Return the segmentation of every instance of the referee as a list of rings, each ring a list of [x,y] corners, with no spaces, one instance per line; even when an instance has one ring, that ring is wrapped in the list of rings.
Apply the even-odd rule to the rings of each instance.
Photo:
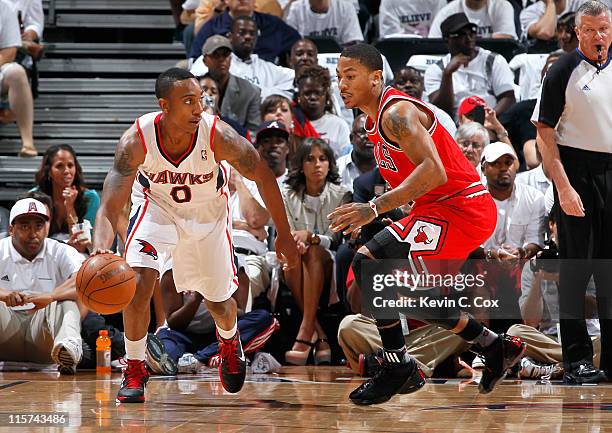
[[[531,120],[536,124],[538,140],[545,165],[552,175],[555,188],[555,199],[560,206],[558,218],[559,249],[562,262],[559,285],[560,327],[566,383],[596,383],[612,376],[612,266],[605,267],[602,259],[612,259],[612,67],[610,63],[610,46],[612,39],[611,12],[607,5],[599,1],[590,0],[580,6],[576,13],[576,29],[579,45],[576,50],[565,55],[551,66],[543,82],[541,92]],[[602,347],[600,370],[593,366],[593,351],[585,320],[585,295],[587,283],[592,274],[595,278]]]

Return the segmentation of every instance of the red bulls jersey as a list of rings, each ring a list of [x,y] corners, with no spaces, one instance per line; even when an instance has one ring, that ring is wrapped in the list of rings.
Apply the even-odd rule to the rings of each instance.
[[[397,144],[385,138],[382,127],[379,123],[383,112],[392,102],[400,100],[408,100],[428,114],[433,123],[428,131],[434,142],[447,175],[447,182],[415,200],[417,205],[429,203],[449,197],[464,191],[468,194],[485,191],[474,168],[463,154],[455,140],[439,122],[432,110],[423,102],[391,87],[386,87],[383,92],[378,110],[376,119],[367,118],[365,126],[368,137],[374,144],[374,154],[381,174],[391,187],[395,188],[414,171],[415,166]],[[418,146],[422,143],[406,143],[411,146]]]

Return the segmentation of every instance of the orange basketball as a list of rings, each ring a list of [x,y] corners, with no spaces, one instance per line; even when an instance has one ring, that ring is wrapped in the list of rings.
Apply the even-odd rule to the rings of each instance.
[[[76,277],[77,296],[87,308],[101,314],[112,314],[123,310],[131,301],[135,293],[136,287],[135,273],[122,257],[111,254],[100,254],[88,258],[82,265]]]

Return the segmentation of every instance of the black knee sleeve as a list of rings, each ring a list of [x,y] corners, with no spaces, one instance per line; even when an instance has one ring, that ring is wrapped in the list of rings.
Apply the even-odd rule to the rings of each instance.
[[[362,279],[363,274],[362,271],[363,261],[371,260],[373,259],[361,253],[357,252],[354,257],[351,266],[355,277],[355,281],[361,290],[367,289],[364,287],[362,287],[363,282]]]

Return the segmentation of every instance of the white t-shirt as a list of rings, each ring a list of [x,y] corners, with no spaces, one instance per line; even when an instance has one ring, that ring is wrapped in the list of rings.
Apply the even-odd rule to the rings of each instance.
[[[520,13],[519,17],[522,31],[524,35],[527,35],[530,26],[538,21],[544,16],[546,9],[546,5],[544,1],[539,1],[523,9]],[[566,6],[564,10],[557,15],[557,18],[566,13],[567,12],[576,11],[580,5],[587,0],[566,0]]]
[[[338,116],[330,113],[325,113],[322,117],[316,120],[311,120],[311,123],[321,136],[321,138],[327,140],[334,153],[337,158],[345,153],[345,149],[351,146],[350,137],[350,129],[344,120]]]
[[[325,37],[329,37],[335,39],[340,45],[344,45],[350,42],[357,41],[363,41],[363,35],[359,23],[357,14],[353,5],[347,0],[330,0],[328,12],[324,13],[316,13],[312,11],[308,0],[297,0],[290,7],[285,21],[302,35],[306,37],[310,36]]]
[[[39,39],[42,38],[44,27],[44,14],[41,0],[12,0],[17,10],[21,12],[24,28],[24,32],[31,30],[35,32]]]
[[[16,10],[13,4],[6,0],[0,0],[0,49],[12,47],[21,47],[21,40],[19,24]]]
[[[537,99],[540,92],[541,82],[541,71],[545,65],[548,54],[533,54],[521,53],[512,58],[509,64],[510,68],[514,71],[519,70],[520,100]]]
[[[229,73],[238,77],[246,80],[258,87],[261,91],[261,99],[264,100],[267,96],[275,94],[284,96],[291,100],[293,95],[293,90],[294,70],[282,67],[275,64],[259,58],[257,54],[252,54],[248,61],[242,60],[232,53]],[[209,70],[203,62],[203,56],[199,56],[194,62],[189,71],[196,76],[204,75]]]
[[[24,291],[29,294],[36,293],[51,293],[55,288],[69,279],[71,275],[79,270],[84,258],[76,249],[68,245],[52,239],[46,238],[42,249],[32,261],[27,260],[17,252],[12,243],[12,236],[0,240],[0,287],[6,290],[17,290]]]
[[[494,107],[497,101],[496,97],[505,92],[514,90],[514,75],[503,56],[496,54],[491,69],[491,76],[487,76],[486,62],[491,52],[482,48],[478,48],[478,54],[466,67],[462,66],[452,75],[454,95],[454,112],[465,97],[476,95],[484,99],[489,107]],[[425,93],[431,100],[431,94],[440,88],[443,70],[435,63],[427,69],[424,79]],[[451,59],[451,55],[447,54],[442,60],[443,67],[447,66]]]
[[[514,38],[517,38],[514,20],[514,10],[511,4],[506,0],[487,0],[487,5],[479,10],[473,10],[467,7],[464,0],[453,0],[439,11],[432,22],[429,34],[429,38],[442,38],[440,26],[443,21],[450,16],[456,13],[464,12],[470,22],[476,24],[478,28],[478,36],[482,38],[489,38],[496,34],[505,34],[510,35]]]
[[[379,17],[380,37],[383,38],[402,34],[409,35],[417,35],[423,37],[428,37],[430,26],[437,13],[447,4],[447,0],[382,0],[380,4],[379,13]]]

